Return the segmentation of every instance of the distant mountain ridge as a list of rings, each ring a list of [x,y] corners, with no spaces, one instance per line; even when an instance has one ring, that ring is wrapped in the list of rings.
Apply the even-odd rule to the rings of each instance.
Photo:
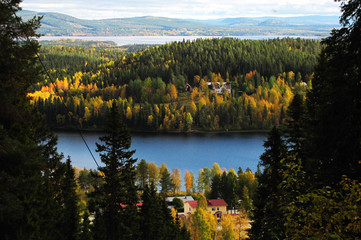
[[[251,26],[259,25],[263,25],[265,22],[273,20],[279,21],[287,25],[309,26],[316,25],[322,25],[326,26],[328,25],[337,27],[339,24],[339,16],[330,16],[312,15],[307,16],[289,17],[257,17],[251,18],[247,17],[231,18],[226,18],[206,20],[199,20],[191,19],[189,20],[200,22],[216,25],[232,26],[243,25],[253,25]]]
[[[281,35],[316,36],[327,36],[332,28],[339,28],[339,16],[319,16],[315,15],[311,16],[291,17],[262,17],[248,18],[244,17],[236,18],[228,18],[204,20],[186,19],[180,19],[150,16],[127,18],[119,18],[96,20],[90,20],[80,19],[67,15],[54,12],[38,12],[23,10],[18,14],[26,20],[34,16],[43,16],[42,25],[38,32],[45,35],[62,36],[139,36],[164,35],[171,36],[175,35],[186,36],[231,36],[254,35]]]

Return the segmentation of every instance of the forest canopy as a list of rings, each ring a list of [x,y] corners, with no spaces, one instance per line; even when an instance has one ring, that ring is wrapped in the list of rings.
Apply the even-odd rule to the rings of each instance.
[[[40,51],[41,57],[48,68],[51,77],[56,80],[54,85],[47,79],[33,87],[29,95],[33,104],[45,115],[50,126],[58,128],[75,128],[98,129],[102,127],[102,120],[109,109],[110,101],[116,100],[123,120],[134,130],[151,131],[210,131],[239,130],[265,130],[281,123],[294,93],[297,92],[304,95],[307,88],[311,87],[313,72],[321,47],[318,40],[294,39],[290,38],[263,40],[241,40],[233,38],[224,38],[220,39],[199,39],[192,41],[181,41],[153,47],[134,53],[128,53],[116,48],[99,48],[64,46],[43,46]],[[223,88],[216,94],[215,88]],[[71,113],[67,114],[66,107]],[[65,102],[66,108],[60,99]]]

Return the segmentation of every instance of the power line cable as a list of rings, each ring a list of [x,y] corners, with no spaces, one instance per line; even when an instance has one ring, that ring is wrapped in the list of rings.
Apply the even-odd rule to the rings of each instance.
[[[30,45],[35,54],[35,55],[39,60],[39,62],[44,70],[52,85],[53,85],[56,92],[58,94],[61,101],[64,106],[65,109],[70,117],[72,117],[70,113],[70,111],[65,103],[63,98],[60,95],[60,93],[53,79],[50,75],[48,70],[45,65],[41,59],[39,54],[30,38],[27,34],[19,17],[17,16],[15,11],[10,4],[10,2],[7,2],[9,7],[14,15],[16,20]],[[78,132],[82,140],[90,154],[93,160],[99,169],[99,165],[94,156],[89,146],[82,133],[81,129],[77,127]]]

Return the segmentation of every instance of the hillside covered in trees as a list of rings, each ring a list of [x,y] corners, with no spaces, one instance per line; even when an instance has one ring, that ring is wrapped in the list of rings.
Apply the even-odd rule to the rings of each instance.
[[[55,36],[177,36],[218,36],[273,35],[280,36],[284,35],[301,36],[327,36],[333,27],[339,27],[337,16],[321,16],[317,15],[293,17],[250,17],[228,18],[203,20],[171,18],[151,16],[92,20],[86,19],[81,19],[55,12],[37,12],[24,10],[18,14],[26,20],[35,16],[44,16],[41,21],[42,27],[38,30],[40,34]]]
[[[110,101],[115,99],[125,122],[135,131],[167,131],[177,132],[194,131],[265,130],[281,123],[294,93],[304,94],[306,89],[310,87],[315,64],[321,48],[318,41],[290,38],[266,40],[242,40],[231,38],[224,38],[177,42],[149,48],[139,52],[128,53],[117,48],[98,48],[55,46],[42,46],[40,53],[52,79],[56,80],[54,85],[48,78],[33,87],[29,95],[33,104],[45,115],[50,126],[58,128],[73,128],[77,126],[88,129],[98,129],[102,127],[103,119],[110,106]],[[229,85],[229,90],[217,94],[212,90],[217,85]],[[65,107],[60,98],[65,102]],[[67,114],[68,109],[72,114]]]

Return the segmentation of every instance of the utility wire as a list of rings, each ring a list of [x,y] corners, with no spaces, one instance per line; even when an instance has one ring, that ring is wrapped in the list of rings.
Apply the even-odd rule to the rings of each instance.
[[[70,111],[65,103],[63,98],[61,97],[58,89],[52,77],[50,76],[49,71],[44,64],[39,55],[39,54],[30,38],[27,34],[19,17],[17,16],[15,11],[10,4],[10,2],[8,2],[8,6],[11,10],[15,17],[15,18],[19,25],[26,38],[35,54],[35,55],[39,60],[39,62],[44,70],[52,85],[53,85],[56,92],[59,96],[62,103],[69,116],[72,117],[70,113]],[[78,132],[82,140],[89,152],[93,160],[99,169],[99,167],[98,163],[96,160],[89,146],[82,133],[81,129],[77,127]]]

